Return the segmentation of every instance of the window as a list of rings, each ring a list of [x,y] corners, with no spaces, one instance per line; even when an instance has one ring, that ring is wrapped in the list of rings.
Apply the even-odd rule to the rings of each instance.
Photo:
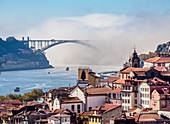
[[[95,118],[95,122],[97,122],[97,118]]]
[[[130,100],[128,98],[128,103],[130,103]]]
[[[92,107],[89,107],[89,111],[93,110],[92,109]]]
[[[154,95],[152,97],[154,100]]]
[[[127,103],[127,100],[125,98],[125,103]]]
[[[135,104],[137,104],[137,99],[135,99]]]
[[[74,111],[74,105],[71,105],[71,110]]]
[[[99,117],[99,123],[101,119]]]
[[[92,122],[94,122],[94,117],[92,117]]]
[[[137,93],[135,93],[135,97],[137,97]]]
[[[161,63],[158,63],[158,66],[161,66]]]
[[[77,105],[77,112],[80,113],[80,105]]]

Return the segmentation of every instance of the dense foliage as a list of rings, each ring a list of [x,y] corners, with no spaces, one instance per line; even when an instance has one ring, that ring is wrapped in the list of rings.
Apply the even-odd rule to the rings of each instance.
[[[4,55],[9,53],[13,53],[15,58],[22,59],[27,59],[31,61],[39,62],[40,67],[42,65],[49,65],[49,61],[46,58],[44,54],[45,53],[43,53],[39,50],[36,51],[32,53],[28,54],[21,54],[21,50],[30,50],[29,46],[28,48],[28,43],[25,41],[26,42],[17,40],[13,37],[8,37],[5,42],[1,37],[0,40],[0,57]]]
[[[36,100],[42,96],[43,96],[44,93],[43,92],[41,89],[35,89],[30,92],[23,94],[24,95],[18,94],[20,95],[15,94],[11,94],[11,93],[6,95],[6,97],[4,96],[0,96],[0,101],[2,101],[6,99],[13,100],[17,99],[18,100],[28,102],[28,101],[32,101]]]
[[[147,54],[140,54],[139,56],[141,60],[145,60],[149,58],[153,58],[153,57],[157,56],[157,52],[161,52],[166,53],[168,52],[168,49],[170,45],[170,40],[169,42],[158,45],[156,50],[154,51],[156,52],[150,52]]]

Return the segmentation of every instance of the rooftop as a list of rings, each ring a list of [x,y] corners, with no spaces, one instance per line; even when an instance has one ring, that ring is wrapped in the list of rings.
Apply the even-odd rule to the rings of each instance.
[[[68,97],[66,98],[61,98],[61,102],[64,103],[75,103],[84,102],[81,100],[77,97]]]
[[[157,57],[147,59],[146,61],[145,59],[145,62],[156,63],[170,63],[170,57],[159,57],[155,56]]]
[[[121,93],[121,88],[119,88],[109,91],[109,93]]]
[[[101,82],[112,82],[117,80],[121,78],[119,77],[111,77],[101,80]]]
[[[103,94],[107,94],[110,90],[111,92],[111,89],[104,87],[102,88],[87,88],[86,91],[88,94],[89,95],[94,95]]]

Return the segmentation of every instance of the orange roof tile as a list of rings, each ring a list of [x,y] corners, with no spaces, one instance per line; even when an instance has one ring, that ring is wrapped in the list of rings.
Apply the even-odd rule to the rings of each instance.
[[[109,92],[110,93],[121,93],[121,88],[116,88],[118,89],[115,89]]]
[[[101,80],[101,82],[112,82],[117,80],[121,78],[119,77],[111,77]]]
[[[129,67],[124,70],[120,72],[125,73],[130,73],[131,71],[136,72],[144,72],[149,70],[149,68],[137,68]]]
[[[125,84],[125,79],[118,79],[118,80],[113,83],[124,84]]]
[[[146,60],[145,61],[145,62],[156,63],[170,63],[170,57],[153,57],[155,58],[150,58]]]
[[[106,104],[102,105],[98,107],[93,109],[94,110],[96,110],[105,111],[101,114],[103,114],[111,110],[121,106],[122,105],[117,105],[109,104]]]
[[[102,88],[87,88],[86,91],[88,94],[89,95],[94,95],[103,94],[107,94],[110,90],[111,92],[111,89],[104,87]]]
[[[166,71],[168,71],[168,68],[166,67],[159,66],[155,66],[154,69],[158,71],[162,71],[165,67]]]
[[[156,57],[158,56],[151,58],[150,58],[144,61],[146,62],[150,62],[154,63],[160,59],[162,57]]]
[[[0,102],[0,104],[21,104],[23,103],[19,100],[4,100]]]
[[[77,97],[69,97],[67,98],[61,98],[61,102],[64,103],[73,103],[84,102],[81,100]]]

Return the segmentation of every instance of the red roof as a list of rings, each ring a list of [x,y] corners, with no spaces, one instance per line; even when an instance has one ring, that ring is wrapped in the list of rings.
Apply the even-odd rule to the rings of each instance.
[[[145,62],[156,63],[170,63],[170,57],[153,57],[155,58],[150,58],[146,60],[145,61]]]
[[[118,79],[118,80],[113,83],[124,84],[125,84],[125,79]]]
[[[111,92],[111,89],[104,87],[102,88],[87,88],[86,91],[89,95],[94,95],[103,94],[107,94],[110,90]]]
[[[168,68],[166,67],[159,66],[155,66],[154,69],[158,71],[161,71],[165,68],[166,71],[168,71]]]
[[[111,110],[121,106],[122,105],[117,105],[109,104],[106,104],[102,105],[98,107],[93,109],[94,110],[96,110],[105,111],[101,114],[103,114]]]
[[[119,77],[111,77],[101,80],[101,82],[112,82],[117,80],[121,78]]]
[[[20,104],[21,106],[22,102],[19,100],[4,100],[0,102],[0,104]]]
[[[115,89],[109,92],[110,93],[121,93],[121,88],[116,88],[118,89]]]
[[[148,68],[137,68],[129,67],[124,70],[120,72],[125,73],[130,73],[131,71],[136,72],[145,72],[149,70]]]

